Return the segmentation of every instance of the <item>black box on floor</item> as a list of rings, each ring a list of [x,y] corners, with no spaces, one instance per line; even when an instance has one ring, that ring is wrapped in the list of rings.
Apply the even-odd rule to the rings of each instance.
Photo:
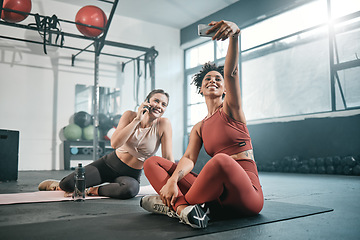
[[[0,181],[18,180],[18,159],[19,139],[19,131],[6,130],[0,129]]]

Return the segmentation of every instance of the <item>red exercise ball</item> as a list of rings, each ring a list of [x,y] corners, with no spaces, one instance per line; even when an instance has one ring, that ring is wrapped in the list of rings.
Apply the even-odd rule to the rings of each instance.
[[[99,8],[95,6],[89,5],[85,6],[78,11],[75,18],[75,22],[103,28],[105,27],[107,22],[107,18],[104,12]],[[84,35],[90,37],[95,37],[100,35],[103,31],[99,29],[89,27],[77,24],[76,26],[79,31]]]
[[[32,3],[31,5],[31,0],[4,0],[3,3],[3,8],[7,8],[13,10],[25,12],[29,13],[31,11]],[[27,18],[28,14],[25,14],[7,11],[3,9],[1,16],[1,18],[8,22],[14,23],[22,21]]]

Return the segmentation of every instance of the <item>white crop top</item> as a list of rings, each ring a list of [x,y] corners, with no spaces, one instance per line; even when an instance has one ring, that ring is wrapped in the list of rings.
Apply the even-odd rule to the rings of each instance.
[[[143,161],[152,156],[156,153],[159,147],[160,143],[160,137],[158,131],[158,120],[157,118],[150,127],[146,128],[140,128],[140,124],[136,127],[133,134],[129,138],[127,142],[117,149],[118,152],[125,152],[130,154],[138,159],[138,160]]]

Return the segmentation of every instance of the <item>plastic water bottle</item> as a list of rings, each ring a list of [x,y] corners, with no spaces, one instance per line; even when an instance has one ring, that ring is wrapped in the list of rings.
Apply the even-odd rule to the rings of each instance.
[[[82,165],[82,163],[79,163],[75,170],[75,185],[74,192],[72,196],[73,200],[78,202],[83,201],[85,201],[85,190],[86,186],[85,181],[85,169]]]

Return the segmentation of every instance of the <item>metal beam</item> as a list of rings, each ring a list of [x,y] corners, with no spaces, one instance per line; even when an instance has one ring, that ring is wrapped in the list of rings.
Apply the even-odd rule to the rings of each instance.
[[[356,60],[349,61],[336,64],[334,64],[334,70],[337,71],[338,71],[350,68],[359,67],[360,67],[360,59],[356,59]]]
[[[107,35],[109,28],[109,27],[111,23],[117,6],[118,2],[118,0],[115,0],[113,4],[113,6],[110,13],[103,35],[100,38],[99,51],[101,51],[104,46],[105,39]]]
[[[329,57],[330,63],[329,61],[330,69],[330,87],[331,107],[332,111],[336,111],[336,103],[335,84],[335,74],[336,72],[334,68],[334,38],[335,40],[334,28],[333,23],[329,22],[328,26],[329,50]],[[331,0],[327,0],[328,19],[331,19]]]
[[[133,50],[138,51],[146,52],[153,51],[153,48],[142,47],[140,46],[134,45],[123,43],[116,42],[105,40],[105,45],[110,46],[124,48]]]

